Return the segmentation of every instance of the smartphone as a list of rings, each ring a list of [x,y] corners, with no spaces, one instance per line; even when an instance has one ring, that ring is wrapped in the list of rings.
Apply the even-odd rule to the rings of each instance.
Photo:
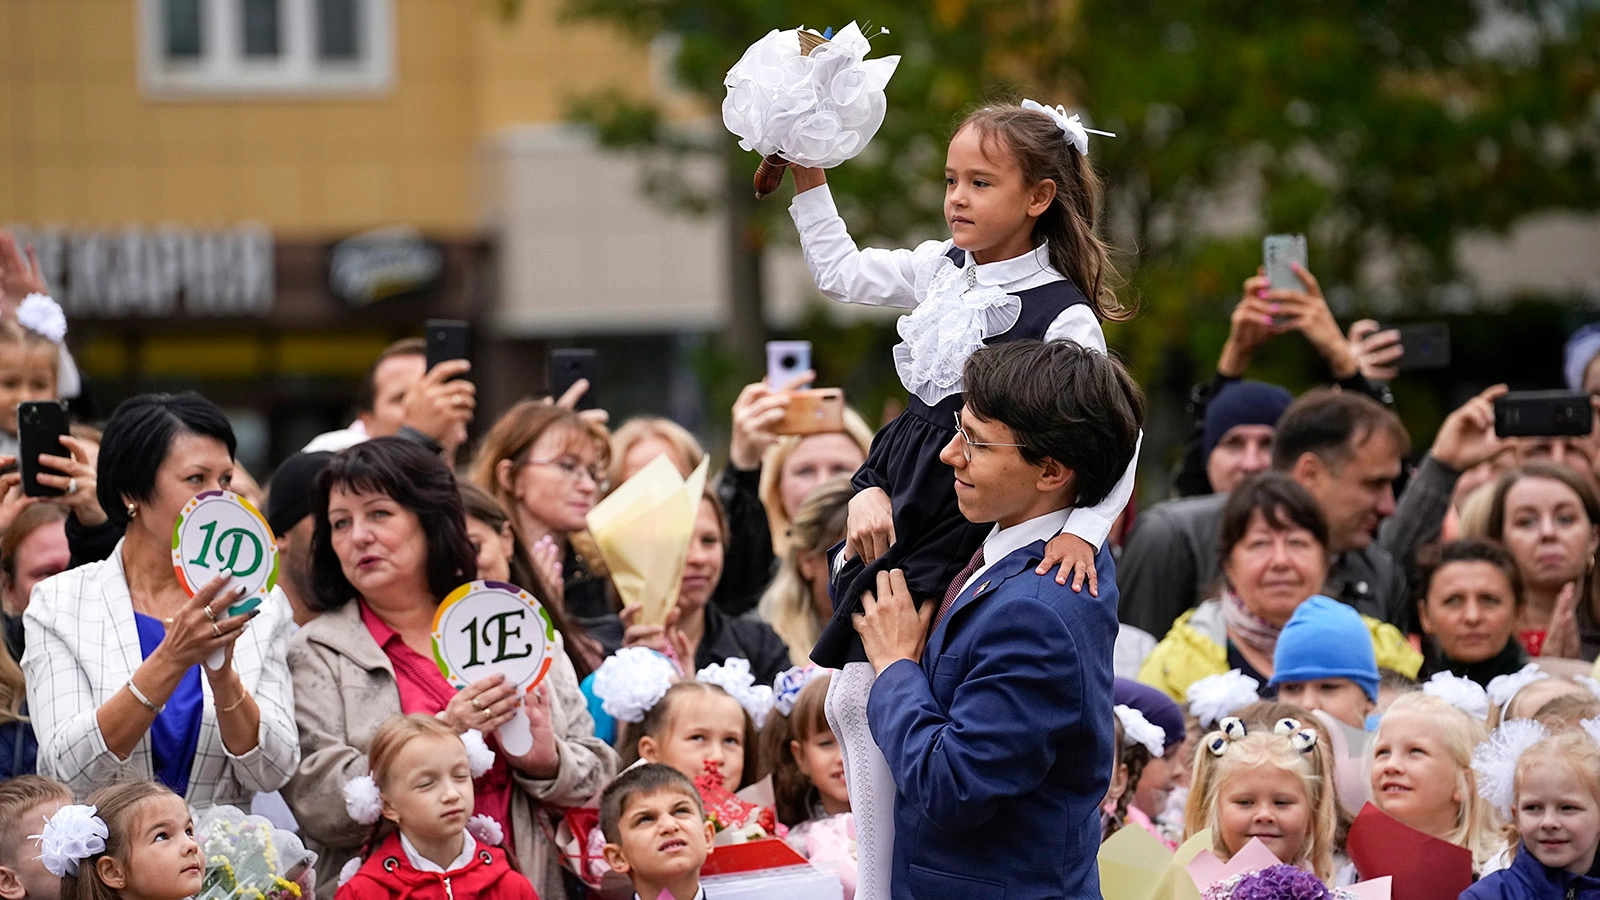
[[[41,453],[69,458],[70,454],[60,439],[70,433],[66,404],[61,401],[28,401],[18,404],[19,463],[24,494],[31,497],[51,497],[64,495],[64,491],[42,485],[37,481],[41,468],[37,460]]]
[[[812,344],[808,341],[771,341],[766,343],[767,361],[767,371],[766,380],[769,387],[774,390],[781,389],[812,368],[811,362]]]
[[[841,388],[823,388],[800,390],[792,392],[785,417],[774,429],[774,433],[785,435],[803,435],[844,431],[844,394]]]
[[[443,319],[428,319],[424,327],[426,342],[425,356],[427,369],[431,371],[433,367],[442,362],[460,359],[470,359],[471,328],[469,323],[463,320]]]
[[[1507,393],[1494,401],[1495,434],[1500,437],[1583,436],[1591,434],[1593,426],[1593,411],[1589,394],[1582,392],[1558,391],[1527,391]]]
[[[548,381],[552,398],[558,399],[580,379],[588,380],[589,387],[578,401],[576,409],[584,410],[596,408],[596,372],[597,362],[595,350],[584,348],[555,349],[550,352]]]
[[[1290,266],[1296,262],[1303,268],[1309,268],[1306,238],[1303,234],[1275,234],[1266,236],[1263,240],[1263,263],[1271,289],[1303,290],[1305,286]]]
[[[1394,365],[1399,371],[1407,371],[1449,368],[1451,360],[1451,335],[1448,323],[1433,322],[1405,324],[1393,326],[1400,334],[1400,342],[1404,352]]]

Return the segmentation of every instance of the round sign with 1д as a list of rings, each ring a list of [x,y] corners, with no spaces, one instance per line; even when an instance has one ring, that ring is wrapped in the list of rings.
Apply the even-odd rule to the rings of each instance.
[[[230,584],[244,586],[247,590],[228,612],[237,615],[259,604],[275,585],[278,573],[278,555],[274,536],[263,516],[244,498],[231,492],[218,490],[199,493],[183,507],[174,528],[172,551],[174,568],[186,592],[192,596],[225,570],[231,574]]]
[[[460,586],[441,602],[434,618],[432,635],[434,655],[441,672],[458,690],[493,674],[504,674],[507,683],[528,692],[542,680],[551,667],[555,651],[555,630],[548,614],[528,592],[505,582],[478,580]]]

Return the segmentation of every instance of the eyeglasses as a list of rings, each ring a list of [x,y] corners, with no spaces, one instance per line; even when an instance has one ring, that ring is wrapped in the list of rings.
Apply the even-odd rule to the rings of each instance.
[[[585,466],[569,456],[553,459],[527,459],[525,465],[556,466],[568,481],[575,481],[582,475],[587,475],[600,491],[605,491],[609,483],[609,475],[606,469],[598,466]]]
[[[1014,443],[980,442],[972,440],[963,427],[959,411],[955,415],[955,430],[962,440],[962,449],[966,462],[972,463],[972,447],[1006,447],[1021,448],[1026,445]]]

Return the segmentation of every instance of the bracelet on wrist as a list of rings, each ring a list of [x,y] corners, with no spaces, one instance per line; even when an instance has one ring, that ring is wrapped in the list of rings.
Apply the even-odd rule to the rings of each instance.
[[[126,684],[126,686],[132,696],[142,705],[156,715],[160,715],[165,710],[165,704],[158,705],[152,702],[136,685],[130,678]]]
[[[222,714],[231,713],[240,707],[250,696],[248,691],[241,686],[241,693],[239,699],[227,707],[219,708],[217,713]]]

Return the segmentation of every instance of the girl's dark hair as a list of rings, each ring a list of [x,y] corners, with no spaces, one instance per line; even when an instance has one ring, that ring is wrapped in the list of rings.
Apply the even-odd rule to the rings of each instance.
[[[1218,545],[1219,559],[1225,563],[1235,546],[1244,536],[1255,513],[1260,512],[1267,525],[1277,531],[1297,527],[1308,530],[1326,553],[1329,543],[1328,527],[1320,507],[1307,489],[1287,475],[1273,470],[1249,476],[1231,491],[1222,512]]]
[[[1136,793],[1143,771],[1152,759],[1150,752],[1143,744],[1136,742],[1127,742],[1124,737],[1119,752],[1119,762],[1127,767],[1128,774],[1125,788],[1117,800],[1115,808],[1106,827],[1105,837],[1109,837],[1125,825],[1128,809]]]
[[[1033,185],[1048,179],[1056,185],[1055,198],[1034,223],[1033,236],[1047,247],[1051,265],[1083,292],[1099,319],[1119,322],[1131,319],[1136,310],[1122,305],[1115,296],[1113,284],[1118,278],[1107,244],[1096,234],[1102,191],[1101,182],[1091,163],[1068,142],[1064,133],[1050,116],[1009,104],[983,107],[969,114],[956,130],[956,134],[970,127],[977,131],[986,155],[995,147],[1001,147],[1015,159],[1025,181]]]
[[[1416,601],[1420,607],[1426,604],[1432,581],[1439,571],[1449,564],[1467,562],[1482,562],[1493,566],[1505,576],[1511,589],[1514,608],[1522,604],[1522,589],[1521,578],[1514,559],[1506,549],[1498,543],[1484,538],[1464,538],[1448,542],[1419,554]]]
[[[648,711],[639,723],[626,723],[619,729],[618,748],[622,758],[622,769],[626,769],[640,759],[638,745],[640,738],[647,736],[660,739],[672,723],[672,709],[677,698],[689,692],[710,693],[733,698],[720,686],[687,679],[673,684],[656,704]],[[748,712],[740,706],[744,721],[744,769],[741,781],[736,790],[754,783],[767,773],[760,768],[762,760],[756,727]]]
[[[512,554],[510,562],[510,577],[514,584],[527,590],[538,599],[563,639],[566,650],[580,681],[593,672],[604,659],[604,649],[586,633],[583,627],[569,618],[560,604],[553,603],[543,596],[529,553],[523,543],[516,539],[514,524],[500,503],[487,491],[468,481],[458,481],[457,485],[462,499],[466,516],[481,521],[497,532],[510,526],[512,530]]]
[[[384,494],[418,517],[427,547],[426,573],[430,592],[439,600],[463,583],[476,578],[476,556],[466,532],[463,507],[453,474],[440,458],[412,442],[400,437],[383,437],[360,443],[336,455],[316,478],[313,497],[312,594],[309,605],[319,613],[341,608],[356,595],[332,546],[328,511],[331,491],[336,486],[352,491],[369,491]]]
[[[200,394],[191,391],[178,394],[141,394],[119,404],[105,428],[98,457],[96,496],[113,525],[125,527],[130,521],[125,505],[128,501],[147,502],[152,499],[157,471],[168,455],[175,437],[186,433],[212,438],[224,444],[231,460],[236,453],[236,439],[230,423],[220,408]]]
[[[77,874],[61,877],[60,900],[120,900],[119,895],[101,880],[96,863],[101,857],[110,856],[124,863],[128,860],[129,836],[133,824],[132,819],[140,804],[149,799],[161,796],[178,796],[164,785],[151,781],[130,781],[95,790],[85,802],[96,808],[96,815],[106,823],[108,834],[104,851],[78,861]]]
[[[792,828],[810,819],[812,802],[816,792],[813,784],[801,771],[791,748],[792,740],[803,744],[816,734],[830,728],[825,715],[825,702],[831,675],[821,675],[809,683],[801,690],[789,715],[785,716],[773,711],[761,734],[761,753],[771,770],[777,817],[784,825]]]

